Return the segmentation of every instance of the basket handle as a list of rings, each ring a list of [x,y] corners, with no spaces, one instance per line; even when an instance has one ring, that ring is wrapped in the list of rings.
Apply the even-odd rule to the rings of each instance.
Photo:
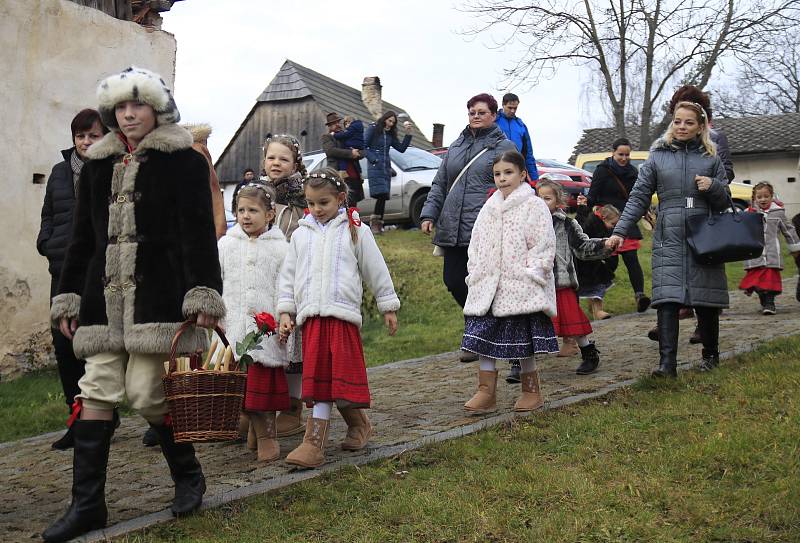
[[[192,318],[185,321],[180,325],[173,338],[171,344],[169,356],[169,369],[168,373],[174,373],[177,368],[177,361],[176,357],[177,353],[177,348],[180,337],[185,331],[196,324],[196,318]],[[228,347],[229,343],[223,331],[219,326],[215,326],[214,330],[220,338],[224,346]],[[235,368],[238,368],[238,363],[236,363]]]

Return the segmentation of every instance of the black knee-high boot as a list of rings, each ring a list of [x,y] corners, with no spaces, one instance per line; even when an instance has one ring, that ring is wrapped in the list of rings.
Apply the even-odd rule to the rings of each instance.
[[[719,364],[719,309],[715,308],[696,308],[698,320],[698,325],[703,344],[702,357],[702,361],[698,367],[702,371],[709,371],[715,369]]]
[[[187,514],[195,511],[200,507],[206,488],[205,480],[200,463],[196,457],[192,443],[175,443],[172,428],[166,425],[155,425],[151,423],[151,427],[157,432],[162,452],[169,466],[172,478],[175,484],[175,493],[171,511],[176,516]]]
[[[72,501],[65,515],[58,520],[43,532],[42,537],[48,543],[67,541],[90,531],[105,527],[107,520],[107,510],[104,491],[111,437],[114,431],[114,421],[84,420],[75,420],[72,426],[74,442]]]
[[[658,306],[657,311],[660,361],[659,366],[651,375],[655,377],[669,377],[673,378],[677,377],[677,347],[679,332],[679,325],[678,314],[680,306],[674,303],[666,303]]]

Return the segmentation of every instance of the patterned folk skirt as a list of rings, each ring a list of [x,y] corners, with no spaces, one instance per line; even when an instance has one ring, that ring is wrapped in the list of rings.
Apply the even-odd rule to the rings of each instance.
[[[584,336],[592,333],[592,327],[586,315],[579,304],[577,293],[573,288],[568,287],[556,289],[557,315],[552,320],[556,335],[560,337],[580,336]]]
[[[521,359],[530,357],[537,353],[553,353],[559,350],[551,319],[541,311],[533,314],[504,317],[494,317],[490,313],[484,316],[465,316],[465,330],[461,349],[486,357],[496,359]]]
[[[284,367],[267,367],[257,363],[249,364],[247,372],[246,389],[244,405],[244,411],[275,411],[286,410],[291,407],[288,386]]]
[[[370,408],[370,395],[360,333],[357,325],[332,317],[312,317],[305,321],[302,326],[303,334],[302,346],[303,352],[302,400],[310,407],[316,402],[334,402],[340,407],[349,407]]]

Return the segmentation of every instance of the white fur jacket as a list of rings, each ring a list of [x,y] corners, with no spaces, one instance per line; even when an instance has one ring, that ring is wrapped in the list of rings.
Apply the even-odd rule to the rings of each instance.
[[[256,239],[250,238],[237,223],[217,242],[223,281],[223,299],[228,310],[223,323],[227,337],[235,351],[236,342],[242,341],[248,332],[256,330],[253,314],[261,312],[267,312],[273,315],[277,322],[279,318],[276,310],[278,281],[280,270],[289,248],[283,233],[278,227],[272,227]],[[268,367],[284,367],[288,365],[289,357],[286,344],[280,344],[278,333],[261,339],[260,345],[262,349],[249,352],[254,361]]]
[[[352,242],[347,213],[341,213],[322,227],[312,216],[307,216],[299,221],[297,230],[292,234],[288,255],[284,261],[279,283],[278,312],[294,315],[298,327],[308,318],[316,316],[337,318],[360,327],[362,323],[361,307],[363,291],[362,280],[374,294],[380,313],[399,310],[400,304],[388,268],[368,226],[362,224],[358,227],[356,244]]]
[[[556,314],[556,300],[553,268],[556,246],[551,214],[546,204],[538,197],[527,183],[523,183],[505,199],[499,189],[490,197],[482,208],[475,223],[468,251],[468,275],[466,279],[468,295],[463,314],[470,316],[483,316],[490,312],[496,317],[532,314],[540,311],[552,317]]]

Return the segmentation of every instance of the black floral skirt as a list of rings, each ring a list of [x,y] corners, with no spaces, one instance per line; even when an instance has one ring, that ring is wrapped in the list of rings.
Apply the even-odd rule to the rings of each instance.
[[[494,317],[490,313],[484,316],[465,316],[465,328],[462,349],[486,357],[496,359],[520,359],[527,358],[539,353],[548,353],[559,352],[558,344],[551,319],[541,311],[533,314],[504,317]]]

